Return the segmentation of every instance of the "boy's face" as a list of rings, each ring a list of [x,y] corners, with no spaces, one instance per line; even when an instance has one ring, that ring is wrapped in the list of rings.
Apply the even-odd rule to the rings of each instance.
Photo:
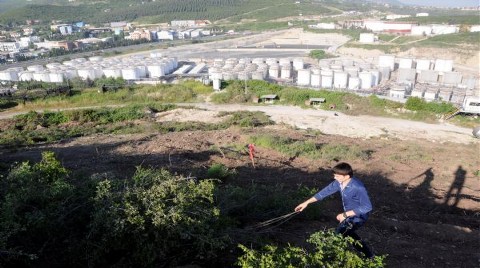
[[[351,176],[347,175],[334,174],[334,179],[341,183],[349,179],[350,177]]]

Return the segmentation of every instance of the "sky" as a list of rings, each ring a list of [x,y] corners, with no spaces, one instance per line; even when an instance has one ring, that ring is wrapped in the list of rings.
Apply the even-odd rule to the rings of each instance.
[[[411,4],[428,6],[443,7],[466,7],[479,6],[480,2],[480,0],[397,0],[405,4]]]

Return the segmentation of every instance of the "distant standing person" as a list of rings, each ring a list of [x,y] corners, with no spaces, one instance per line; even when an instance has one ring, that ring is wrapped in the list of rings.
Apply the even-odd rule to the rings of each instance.
[[[302,211],[310,204],[323,199],[337,192],[340,192],[343,205],[343,212],[338,214],[336,218],[339,222],[339,224],[335,230],[337,234],[341,234],[345,237],[348,236],[360,242],[360,245],[354,244],[355,248],[364,254],[368,258],[372,258],[374,254],[365,242],[357,235],[355,231],[362,226],[367,220],[372,209],[372,206],[366,189],[362,182],[353,176],[353,168],[347,163],[340,163],[333,167],[334,179],[336,179],[309,199],[298,205],[295,209],[295,211]]]

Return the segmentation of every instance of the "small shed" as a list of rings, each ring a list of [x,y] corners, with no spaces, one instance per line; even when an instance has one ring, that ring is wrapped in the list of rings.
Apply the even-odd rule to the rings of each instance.
[[[305,101],[305,105],[310,106],[318,106],[322,103],[325,103],[325,98],[310,98],[310,99]]]
[[[274,94],[270,94],[272,95],[263,95],[258,98],[254,98],[253,101],[256,103],[267,103],[271,104],[274,103],[275,100],[279,100],[278,96]]]

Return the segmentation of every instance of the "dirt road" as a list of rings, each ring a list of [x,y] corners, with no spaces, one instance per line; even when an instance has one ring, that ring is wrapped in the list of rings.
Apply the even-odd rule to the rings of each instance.
[[[374,137],[381,137],[387,139],[397,139],[402,140],[423,139],[433,142],[442,143],[449,142],[467,144],[473,143],[478,145],[480,141],[472,136],[472,129],[455,126],[447,123],[437,124],[431,124],[420,122],[382,117],[364,116],[351,116],[337,112],[331,111],[308,109],[304,109],[292,106],[264,106],[242,105],[235,104],[229,105],[217,105],[205,103],[200,103],[195,106],[206,111],[191,110],[171,112],[169,117],[165,117],[161,114],[161,120],[186,121],[197,121],[210,122],[214,121],[217,113],[221,111],[238,111],[242,110],[251,111],[259,111],[264,112],[268,115],[278,124],[286,124],[301,129],[314,129],[330,135],[338,135],[356,138],[361,138],[366,139]]]

